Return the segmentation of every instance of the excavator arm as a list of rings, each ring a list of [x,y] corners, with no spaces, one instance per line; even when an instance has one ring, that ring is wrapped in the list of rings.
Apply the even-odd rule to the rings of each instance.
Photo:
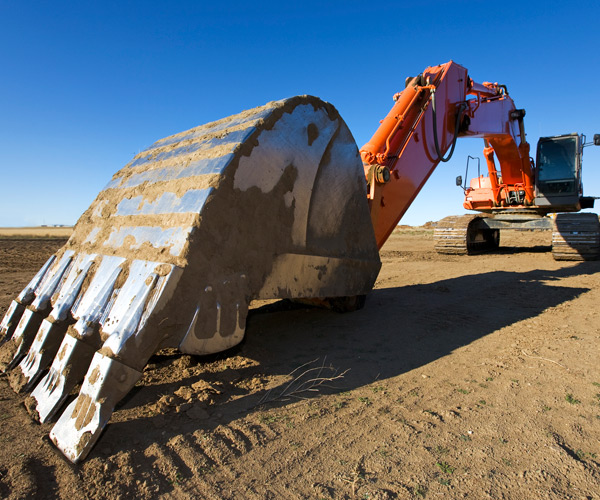
[[[368,201],[377,243],[380,249],[438,164],[450,160],[457,137],[479,137],[485,140],[484,152],[490,175],[490,188],[476,191],[479,197],[471,208],[499,206],[514,191],[526,205],[534,202],[533,171],[523,125],[524,110],[517,110],[505,87],[490,83],[477,84],[470,79],[465,68],[451,61],[445,64],[427,68],[420,76],[407,80],[406,88],[394,96],[396,102],[371,139],[360,151],[368,184]],[[501,170],[500,175],[496,170],[494,155],[498,158]]]

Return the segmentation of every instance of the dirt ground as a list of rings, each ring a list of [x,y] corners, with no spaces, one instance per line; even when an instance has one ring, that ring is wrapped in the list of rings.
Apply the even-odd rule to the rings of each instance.
[[[404,228],[393,235],[382,251],[383,270],[363,310],[345,314],[279,302],[254,309],[249,318],[245,343],[231,353],[204,359],[164,351],[152,358],[140,383],[115,412],[110,424],[84,464],[75,467],[63,459],[46,437],[52,426],[33,423],[22,404],[26,396],[11,391],[5,374],[0,377],[0,498],[78,498],[337,499],[449,498],[496,499],[600,499],[600,387],[599,348],[600,262],[558,263],[550,257],[550,233],[521,233],[504,235],[498,253],[473,257],[435,255],[431,230]],[[0,239],[0,315],[62,240],[25,239]],[[335,379],[301,393],[298,385],[312,379]]]

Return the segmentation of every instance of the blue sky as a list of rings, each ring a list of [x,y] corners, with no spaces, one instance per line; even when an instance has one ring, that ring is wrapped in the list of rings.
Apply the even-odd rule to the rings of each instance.
[[[275,100],[299,94],[313,94],[334,104],[349,126],[360,148],[370,137],[392,105],[392,95],[403,88],[405,78],[420,73],[425,67],[453,60],[466,67],[474,80],[505,83],[517,106],[527,109],[526,130],[533,149],[540,136],[583,131],[589,138],[600,131],[600,67],[598,63],[600,5],[596,2],[513,2],[489,3],[460,1],[398,2],[227,2],[125,2],[121,1],[43,2],[0,0],[0,110],[0,226],[73,224],[117,170],[148,145],[165,136]],[[467,155],[481,156],[482,140],[461,140],[450,162],[439,166],[401,223],[418,224],[463,212],[461,190],[454,185],[454,178],[464,173]],[[589,147],[584,154],[585,195],[600,195],[600,147]]]

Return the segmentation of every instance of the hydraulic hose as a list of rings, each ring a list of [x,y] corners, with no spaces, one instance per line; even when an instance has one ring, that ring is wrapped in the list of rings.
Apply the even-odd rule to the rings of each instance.
[[[440,150],[438,137],[437,130],[437,116],[436,107],[435,90],[432,94],[432,105],[433,125],[434,141],[436,152],[438,156],[439,161],[444,162],[448,162],[451,158],[453,154],[458,136],[459,129],[461,117],[464,110],[466,109],[467,105],[464,101],[461,103],[458,111],[456,117],[454,135],[451,148],[448,155],[445,159]]]

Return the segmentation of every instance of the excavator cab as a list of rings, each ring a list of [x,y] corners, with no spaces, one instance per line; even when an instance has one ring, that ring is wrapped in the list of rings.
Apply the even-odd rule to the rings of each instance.
[[[537,149],[535,180],[535,205],[542,207],[551,207],[557,211],[577,211],[583,208],[592,208],[594,199],[583,198],[581,171],[581,163],[583,148],[582,136],[574,133],[565,135],[539,138]]]

